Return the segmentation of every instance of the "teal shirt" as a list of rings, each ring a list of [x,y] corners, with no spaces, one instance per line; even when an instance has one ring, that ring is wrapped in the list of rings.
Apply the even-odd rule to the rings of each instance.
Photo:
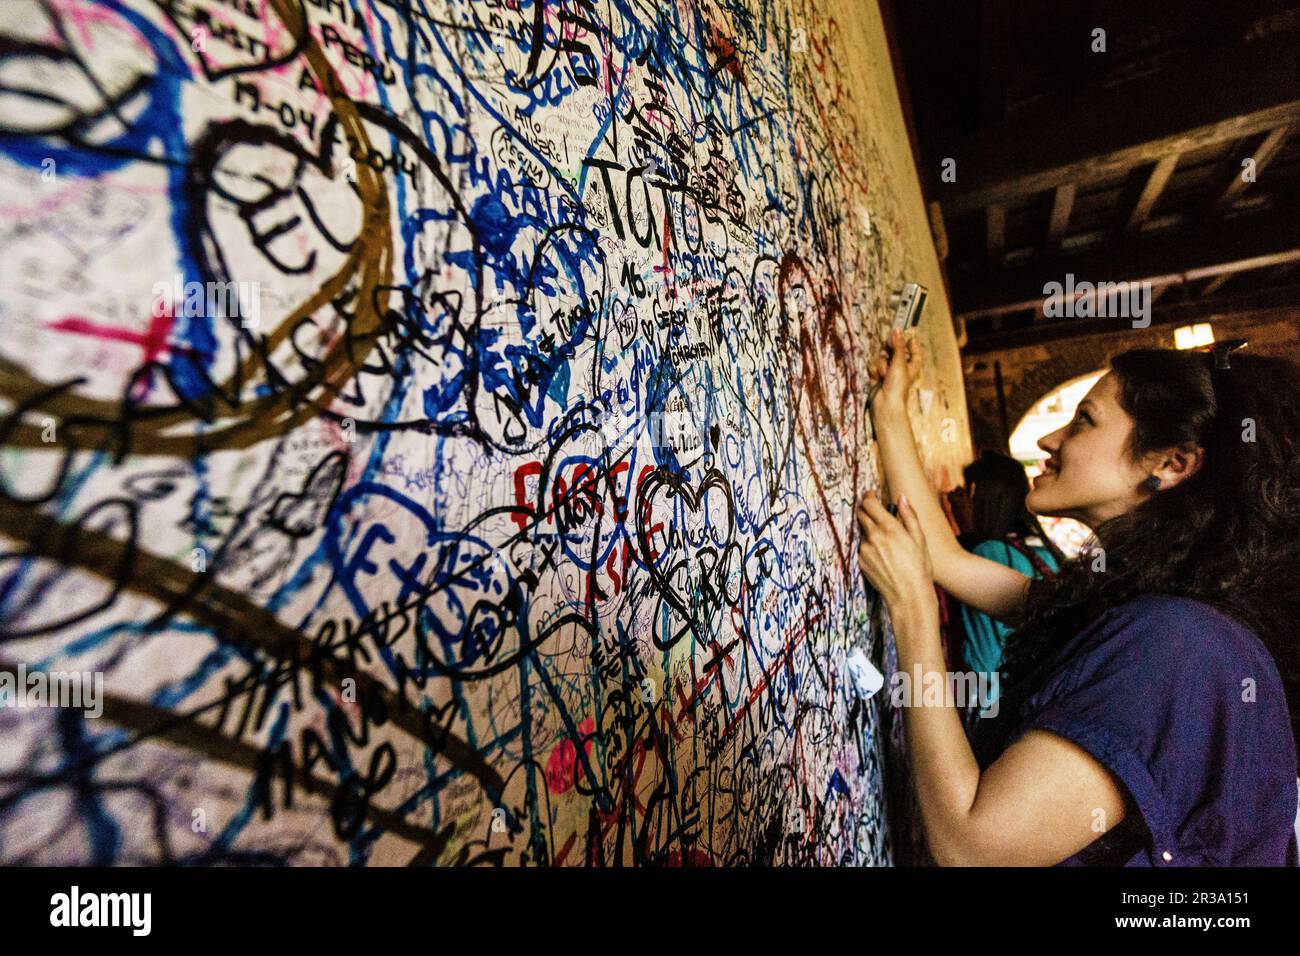
[[[990,673],[998,671],[1002,660],[1006,636],[1012,632],[1013,628],[963,603],[961,609],[965,635],[962,655],[968,667],[977,672]],[[1030,577],[1038,577],[1035,567],[1026,556],[1003,541],[987,540],[975,546],[973,553],[1012,568]],[[1042,546],[1031,546],[1031,550],[1053,571],[1057,570],[1057,563],[1049,550]]]

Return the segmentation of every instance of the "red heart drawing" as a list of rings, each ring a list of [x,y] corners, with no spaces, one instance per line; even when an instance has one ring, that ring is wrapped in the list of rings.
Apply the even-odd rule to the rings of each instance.
[[[778,278],[778,292],[783,324],[796,326],[799,355],[795,393],[795,424],[800,446],[809,464],[812,479],[829,526],[846,584],[852,575],[851,547],[854,535],[854,508],[858,496],[860,471],[859,440],[862,413],[856,375],[854,331],[836,296],[823,297],[814,276],[800,258],[791,252],[783,259]]]

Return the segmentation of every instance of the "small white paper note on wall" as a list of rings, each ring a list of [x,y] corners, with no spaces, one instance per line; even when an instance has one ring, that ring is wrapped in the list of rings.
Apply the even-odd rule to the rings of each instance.
[[[880,671],[875,667],[861,648],[855,648],[846,661],[851,678],[861,697],[865,700],[874,695],[884,685],[884,678]]]

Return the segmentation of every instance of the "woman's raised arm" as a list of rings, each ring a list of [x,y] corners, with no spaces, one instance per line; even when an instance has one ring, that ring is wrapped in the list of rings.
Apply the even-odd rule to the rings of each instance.
[[[869,378],[881,385],[870,407],[887,487],[894,500],[906,495],[919,519],[928,544],[935,581],[959,600],[996,618],[1013,622],[1024,605],[1029,578],[1013,569],[966,551],[960,546],[934,494],[919,457],[906,410],[907,395],[920,367],[919,344],[905,341],[903,334],[895,331],[887,357],[878,357],[869,370]]]

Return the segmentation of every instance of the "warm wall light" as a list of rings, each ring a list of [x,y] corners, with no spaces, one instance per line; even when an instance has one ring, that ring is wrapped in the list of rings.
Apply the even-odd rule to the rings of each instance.
[[[1196,348],[1213,344],[1215,340],[1212,325],[1208,323],[1200,323],[1194,325],[1179,327],[1175,329],[1174,335],[1176,347],[1181,350]]]

